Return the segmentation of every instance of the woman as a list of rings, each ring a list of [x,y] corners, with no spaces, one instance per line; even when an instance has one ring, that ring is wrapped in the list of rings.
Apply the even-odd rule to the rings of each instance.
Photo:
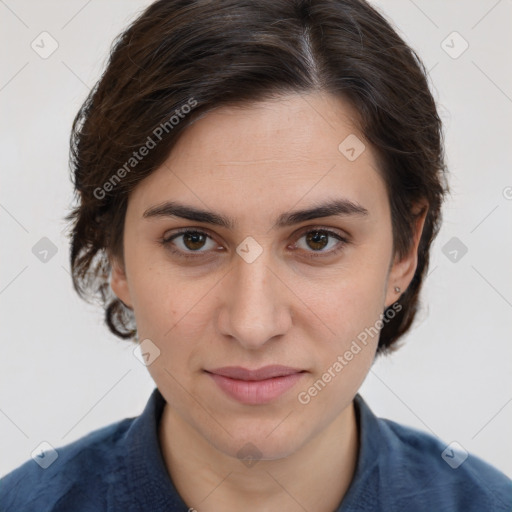
[[[140,342],[142,358],[157,386],[141,416],[112,424],[58,450],[58,458],[44,469],[30,460],[1,481],[2,508],[6,510],[296,511],[415,510],[511,510],[512,482],[495,468],[429,435],[375,416],[357,392],[377,355],[393,351],[414,319],[422,283],[428,268],[430,246],[439,229],[441,204],[447,191],[441,125],[421,61],[379,14],[364,1],[344,0],[242,2],[233,0],[187,2],[162,0],[151,5],[116,41],[107,69],[75,118],[71,143],[77,204],[68,218],[73,224],[71,262],[75,287],[81,297],[99,296],[104,303],[107,325],[116,336]]]

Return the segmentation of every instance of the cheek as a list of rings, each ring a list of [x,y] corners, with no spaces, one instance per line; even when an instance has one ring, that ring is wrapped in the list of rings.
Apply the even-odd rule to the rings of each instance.
[[[343,270],[325,281],[322,287],[315,288],[316,292],[312,292],[307,282],[303,282],[300,293],[311,312],[305,320],[302,328],[308,331],[308,338],[315,341],[311,349],[315,353],[314,372],[306,386],[302,387],[301,391],[305,392],[304,401],[314,400],[317,407],[330,409],[352,398],[366,376],[373,363],[382,325],[381,318],[385,308],[385,287],[387,272],[387,263],[384,252],[367,250],[367,258],[359,257],[357,263],[347,265]]]
[[[156,266],[139,267],[137,271],[133,271],[131,277],[131,285],[135,318],[137,325],[139,340],[149,339],[156,344],[163,356],[159,363],[165,362],[166,367],[175,369],[179,367],[184,368],[184,361],[188,360],[187,365],[199,358],[194,355],[200,340],[204,338],[205,329],[212,320],[212,297],[218,278],[209,277],[195,280],[168,266],[163,268]]]
[[[201,296],[205,294],[205,286],[209,285],[203,280],[195,280],[188,276],[185,269],[169,262],[166,258],[162,248],[158,246],[150,248],[148,244],[136,244],[127,240],[126,258],[129,271],[130,293],[139,332],[143,331],[147,337],[162,338],[168,331],[187,319],[188,312],[192,312],[201,302]]]
[[[193,338],[195,334],[201,330],[201,326],[205,319],[208,301],[205,296],[205,287],[200,284],[185,286],[174,280],[161,280],[154,281],[145,280],[135,287],[136,300],[134,302],[135,315],[139,332],[143,331],[147,337],[153,337],[163,342],[167,339],[176,339],[176,333],[187,333],[187,338]]]
[[[317,296],[311,303],[311,308],[322,319],[307,323],[308,337],[313,343],[310,347],[312,358],[312,373],[297,392],[297,402],[311,411],[323,409],[325,418],[334,418],[339,411],[346,406],[357,392],[372,366],[377,348],[381,327],[380,316],[383,312],[383,295],[379,281],[371,280],[366,284],[359,280],[352,286],[348,282],[343,285],[331,287],[328,292]]]
[[[313,328],[310,322],[306,327],[309,331],[308,338],[315,341],[314,347],[316,363],[314,367],[316,379],[320,375],[330,372],[330,376],[336,375],[332,389],[338,386],[345,387],[362,381],[373,361],[379,338],[381,324],[380,317],[383,312],[382,301],[382,294],[373,290],[360,288],[350,294],[346,287],[341,293],[339,289],[331,295],[325,294],[320,300],[313,304],[312,309],[318,311],[322,321],[316,322],[317,326],[326,335],[319,335],[320,331]],[[325,380],[330,383],[330,378],[327,374]]]
[[[374,324],[385,308],[385,291],[387,268],[384,260],[374,260],[365,265],[362,261],[355,265],[348,265],[335,274],[328,276],[324,279],[301,279],[294,289],[301,298],[311,312],[310,319],[314,321],[316,327],[322,329],[323,334],[334,340],[334,344],[338,344],[340,339],[346,340],[351,337],[357,336],[362,330]]]

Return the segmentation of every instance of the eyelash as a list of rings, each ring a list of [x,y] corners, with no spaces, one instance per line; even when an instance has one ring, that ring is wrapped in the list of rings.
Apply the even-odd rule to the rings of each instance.
[[[175,239],[183,235],[190,234],[195,234],[204,235],[213,240],[213,238],[206,232],[198,229],[186,228],[174,233],[170,236],[160,240],[160,243],[171,252],[182,258],[191,260],[192,259],[204,257],[207,251],[198,251],[194,254],[192,251],[185,252],[174,248],[171,242]],[[318,251],[320,252],[308,251],[312,253],[305,258],[330,257],[336,255],[344,249],[344,247],[350,243],[348,239],[335,232],[325,228],[308,228],[308,230],[301,233],[297,239],[297,241],[310,233],[319,232],[326,234],[330,237],[337,239],[340,242],[335,249],[326,252]]]

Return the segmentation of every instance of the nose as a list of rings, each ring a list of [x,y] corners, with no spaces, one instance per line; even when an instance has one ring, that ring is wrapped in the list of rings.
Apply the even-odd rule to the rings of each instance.
[[[255,261],[249,263],[237,255],[234,269],[226,277],[222,289],[222,303],[218,317],[218,326],[221,334],[236,339],[238,343],[248,350],[257,350],[269,341],[286,333],[289,329],[292,322],[289,299],[291,293],[284,283],[284,279],[273,269],[269,250],[265,250]]]

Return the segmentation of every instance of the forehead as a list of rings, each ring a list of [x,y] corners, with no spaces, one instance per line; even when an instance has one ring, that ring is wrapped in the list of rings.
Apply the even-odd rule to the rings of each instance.
[[[332,154],[338,153],[339,138],[345,134],[355,134],[362,138],[357,127],[358,121],[357,112],[349,103],[325,93],[312,93],[308,94],[291,94],[260,102],[231,106],[221,106],[211,111],[204,117],[189,127],[172,152],[170,162],[175,161],[181,156],[179,152],[191,144],[196,144],[199,137],[203,149],[207,150],[214,161],[222,161],[227,165],[235,167],[239,164],[245,166],[250,164],[257,166],[273,160],[285,164],[293,161],[306,160],[332,160]]]
[[[274,99],[241,106],[225,106],[212,110],[189,126],[178,140],[166,162],[141,183],[132,194],[131,201],[140,213],[150,205],[176,198],[199,207],[209,206],[218,210],[224,207],[231,213],[236,210],[241,215],[260,215],[267,211],[275,216],[285,209],[296,205],[302,207],[329,198],[344,197],[372,209],[387,209],[387,196],[384,182],[378,170],[376,158],[357,127],[357,113],[349,103],[328,94],[295,94]]]

